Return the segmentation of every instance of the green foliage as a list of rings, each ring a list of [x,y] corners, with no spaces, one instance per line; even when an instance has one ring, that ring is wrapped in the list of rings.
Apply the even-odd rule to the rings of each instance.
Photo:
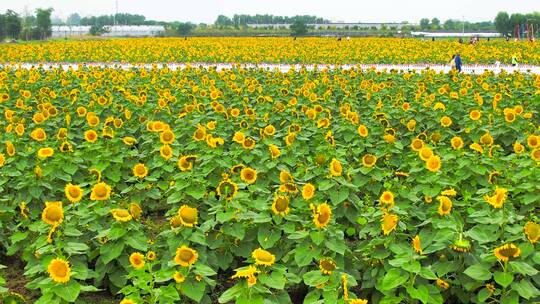
[[[297,20],[292,24],[290,25],[291,35],[292,36],[303,36],[307,34],[308,30],[307,25],[303,22],[299,20]]]

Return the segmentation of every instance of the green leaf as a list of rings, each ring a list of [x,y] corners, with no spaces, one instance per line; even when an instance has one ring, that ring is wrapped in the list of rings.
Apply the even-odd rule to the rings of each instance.
[[[344,201],[348,198],[349,194],[349,190],[346,188],[342,188],[338,191],[331,191],[329,196],[330,196],[331,201],[336,205]]]
[[[84,253],[90,249],[87,245],[83,243],[69,242],[65,245],[64,249],[67,253],[72,255]]]
[[[269,287],[272,288],[280,290],[284,289],[285,283],[285,279],[283,275],[275,271],[268,275],[261,275],[257,278],[261,281],[260,282]]]
[[[324,240],[324,232],[322,231],[314,231],[310,233],[310,236],[312,240],[316,245],[320,245]]]
[[[310,264],[313,258],[313,255],[314,251],[312,250],[307,246],[299,246],[294,250],[295,254],[294,258],[297,265],[301,267],[306,266]]]
[[[538,272],[538,270],[537,270],[528,264],[524,262],[515,261],[511,261],[510,264],[513,270],[521,274],[529,276],[533,276],[537,274]]]
[[[513,281],[514,277],[514,275],[510,273],[507,273],[498,271],[494,273],[494,278],[496,282],[500,285],[505,288],[510,285]]]
[[[306,285],[311,286],[316,286],[323,283],[327,282],[329,280],[329,276],[325,275],[322,274],[321,271],[317,270],[313,270],[313,271],[308,272],[303,275],[303,279]]]
[[[263,249],[271,248],[281,237],[281,231],[279,228],[275,227],[273,229],[266,226],[262,227],[260,227],[258,233],[258,240]]]
[[[526,299],[529,299],[535,297],[540,296],[540,291],[532,284],[527,280],[520,280],[522,281],[512,283],[512,288],[518,292],[520,296]]]
[[[308,236],[309,234],[309,232],[304,230],[300,231],[295,231],[288,235],[287,238],[293,240],[302,239]]]
[[[163,286],[159,288],[160,293],[161,293],[159,297],[160,301],[160,303],[174,303],[179,301],[180,299],[180,295],[179,297],[178,291],[173,285],[169,284],[170,285]],[[170,300],[168,301],[165,300]]]
[[[107,243],[100,248],[100,257],[103,263],[107,264],[114,259],[121,255],[124,248],[124,244],[123,242],[119,242],[117,243]]]
[[[343,256],[347,248],[347,245],[344,243],[343,238],[329,238],[325,243],[327,247],[328,248],[333,251],[338,253]]]
[[[425,267],[421,269],[419,273],[420,276],[426,279],[432,280],[436,280],[437,278],[437,277],[433,271],[430,269]]]
[[[203,198],[206,191],[206,188],[200,185],[195,184],[186,189],[185,192],[186,193],[196,199],[200,199]]]
[[[382,279],[380,279],[376,286],[378,290],[383,291],[388,291],[393,289],[401,285],[407,281],[409,277],[407,273],[403,272],[399,269],[395,268],[392,268],[386,273]]]
[[[419,300],[423,303],[428,303],[429,297],[429,291],[427,287],[423,285],[421,285],[417,289],[412,286],[408,286],[406,290],[407,290],[408,294],[414,299],[418,299]]]
[[[202,281],[193,281],[189,280],[183,283],[183,293],[188,297],[198,303],[202,298],[204,295],[205,289],[206,287],[204,282]]]
[[[475,264],[467,268],[464,272],[465,274],[474,279],[480,281],[485,281],[490,279],[492,275],[489,269],[489,266],[484,265],[479,263],[480,264]]]
[[[208,266],[201,264],[197,263],[195,267],[195,273],[200,275],[202,276],[206,276],[206,277],[215,275],[216,274],[217,274],[213,269]]]
[[[241,295],[243,291],[244,287],[243,284],[239,283],[228,289],[218,298],[218,302],[221,303],[227,303],[235,299]]]
[[[81,288],[80,284],[79,283],[75,281],[71,281],[69,284],[65,285],[55,285],[52,289],[55,294],[63,299],[68,302],[73,302],[78,298]]]

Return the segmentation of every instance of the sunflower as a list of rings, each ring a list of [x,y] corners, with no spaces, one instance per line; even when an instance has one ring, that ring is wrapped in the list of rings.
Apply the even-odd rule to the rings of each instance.
[[[486,195],[484,196],[484,200],[495,208],[502,208],[503,205],[506,200],[507,196],[507,189],[497,187],[495,190],[493,195],[491,196]]]
[[[304,200],[309,200],[314,196],[315,190],[316,190],[314,185],[310,183],[307,183],[303,186],[302,191],[302,196]]]
[[[145,258],[143,254],[139,252],[135,252],[130,255],[129,260],[130,264],[136,269],[140,269],[144,267],[145,265]]]
[[[200,125],[199,125],[197,129],[194,133],[193,135],[193,139],[196,141],[201,141],[206,139],[206,128]]]
[[[511,258],[515,258],[519,257],[521,253],[521,249],[513,244],[514,243],[510,243],[501,246],[494,249],[494,254],[497,258],[498,259],[504,262],[506,262]]]
[[[458,136],[454,136],[451,140],[451,144],[453,149],[458,150],[462,148],[464,144],[463,140]]]
[[[179,167],[182,172],[190,171],[192,168],[193,170],[193,161],[198,157],[194,155],[183,155],[185,156],[180,156],[180,158],[178,160],[178,169]]]
[[[284,216],[288,214],[290,212],[290,208],[289,207],[290,201],[288,196],[278,195],[276,195],[272,204],[271,208],[275,215]]]
[[[486,133],[482,135],[480,139],[480,143],[484,145],[491,146],[493,144],[494,140],[490,133],[488,132],[486,132]]]
[[[462,239],[462,237],[460,234],[460,238],[453,243],[450,247],[453,250],[457,252],[461,252],[463,253],[470,252],[471,248],[471,246],[470,241],[466,240],[467,239]]]
[[[4,166],[5,164],[5,155],[2,153],[0,153],[0,168]]]
[[[154,261],[155,260],[157,256],[155,252],[153,251],[148,251],[146,255],[146,259],[150,261]]]
[[[173,156],[173,151],[171,147],[169,145],[165,144],[160,149],[160,155],[163,159],[168,160]]]
[[[369,168],[373,167],[376,163],[377,162],[377,158],[375,155],[369,154],[367,154],[363,156],[362,161],[363,166]]]
[[[283,184],[290,183],[294,183],[294,179],[292,175],[289,172],[285,170],[280,170],[279,178],[281,183]]]
[[[174,142],[175,138],[175,137],[174,133],[170,130],[166,130],[160,133],[160,140],[162,144],[170,144]]]
[[[440,120],[440,122],[441,126],[445,127],[449,127],[452,123],[452,119],[451,118],[447,116],[443,116]]]
[[[138,219],[141,217],[142,211],[141,207],[136,203],[131,203],[129,207],[129,211],[132,217],[137,220]]]
[[[128,136],[124,137],[123,137],[122,141],[124,141],[122,142],[128,146],[131,146],[135,144],[137,142],[135,138]]]
[[[433,155],[426,161],[426,168],[430,171],[432,172],[436,172],[440,170],[441,166],[441,161],[439,156]]]
[[[187,267],[194,264],[197,261],[198,257],[198,252],[193,249],[184,245],[178,248],[177,247],[176,253],[174,259],[175,263],[183,267]]]
[[[186,205],[182,205],[178,211],[177,215],[179,219],[177,219],[180,223],[182,225],[186,227],[192,227],[197,224],[198,218],[198,212],[197,208],[193,208]]]
[[[225,196],[226,201],[231,201],[237,193],[238,189],[238,188],[237,184],[230,180],[227,174],[224,174],[223,179],[218,185],[216,189],[217,196],[220,197]]]
[[[94,201],[101,201],[106,200],[110,198],[111,191],[111,187],[107,184],[104,182],[99,182],[93,186],[91,194],[90,199]]]
[[[450,214],[452,207],[452,201],[446,196],[438,196],[437,199],[439,202],[438,213],[442,216]]]
[[[256,248],[252,253],[252,258],[255,259],[255,264],[258,265],[271,266],[274,264],[275,260],[275,256],[269,252],[261,248]]]
[[[408,130],[411,132],[413,132],[415,129],[417,122],[413,119],[412,119],[408,121],[406,125]]]
[[[243,132],[238,131],[236,132],[235,133],[233,137],[233,141],[234,141],[240,144],[244,144],[243,143],[245,139],[245,136]]]
[[[540,147],[540,136],[539,136],[532,134],[527,137],[527,144],[530,148],[535,149]]]
[[[126,298],[122,300],[119,304],[136,304],[138,303],[133,300]]]
[[[353,299],[349,300],[348,304],[368,304],[368,300],[364,299]]]
[[[316,227],[321,228],[325,228],[329,223],[331,219],[332,212],[330,206],[326,203],[322,203],[315,208],[314,206],[309,206],[312,208],[313,212],[313,221]]]
[[[540,227],[537,223],[530,221],[526,223],[524,227],[524,231],[529,241],[533,244],[537,242],[540,237]]]
[[[142,179],[143,178],[148,175],[148,170],[146,166],[144,164],[140,163],[139,163],[134,166],[132,171],[134,176]]]
[[[87,142],[94,143],[97,139],[98,138],[98,134],[93,130],[88,130],[84,132],[84,137]]]
[[[279,148],[275,145],[274,144],[270,144],[269,146],[269,150],[271,155],[271,158],[274,159],[280,156],[281,152]]]
[[[379,199],[381,205],[385,208],[389,209],[393,207],[395,203],[394,198],[394,194],[390,191],[384,191],[381,195]]]
[[[469,115],[470,119],[475,121],[479,120],[481,116],[481,112],[478,110],[471,110],[469,113]]]
[[[243,148],[250,150],[254,149],[255,145],[255,140],[253,138],[249,137],[246,137],[242,144]]]
[[[180,273],[181,272],[176,271],[173,276],[174,281],[177,283],[182,283],[186,280],[185,276]]]
[[[415,251],[416,252],[420,254],[423,254],[421,243],[419,235],[417,235],[413,238],[412,243],[413,248]]]
[[[531,153],[531,158],[535,161],[540,161],[540,149],[534,149]]]
[[[469,148],[481,154],[483,153],[483,149],[482,146],[477,143],[471,143],[473,144],[469,145]]]
[[[329,167],[330,171],[330,174],[333,176],[341,176],[342,172],[342,166],[341,164],[337,159],[333,158],[331,162]]]
[[[360,136],[365,138],[366,137],[369,135],[369,132],[366,126],[362,124],[360,124],[357,129],[357,131]]]
[[[62,204],[62,202],[58,201],[54,201],[56,202],[45,202],[45,208],[43,209],[42,216],[42,220],[48,224],[51,225],[55,226],[61,224],[63,220],[64,216]]]
[[[275,130],[276,131],[274,126],[273,125],[269,125],[264,128],[264,134],[268,136],[272,136],[275,134]]]
[[[113,209],[112,208],[111,213],[115,219],[119,222],[127,222],[131,220],[132,220],[132,216],[128,210],[124,209]]]
[[[421,150],[424,146],[424,144],[423,140],[419,139],[420,138],[415,138],[411,143],[411,145],[410,146],[413,151],[417,152]]]
[[[6,141],[6,151],[8,155],[9,157],[10,155],[10,157],[15,155],[16,154],[15,147],[11,141]]]
[[[54,155],[54,151],[53,149],[49,147],[44,147],[46,148],[40,148],[38,151],[38,157],[43,159],[45,158],[52,157]]]
[[[513,149],[516,154],[520,154],[524,152],[525,148],[520,142],[515,142],[513,145]]]
[[[256,266],[251,265],[250,266],[236,269],[235,270],[236,273],[232,276],[231,277],[232,279],[239,278],[246,278],[255,277],[257,273],[261,272],[255,267]]]
[[[423,146],[418,152],[420,157],[423,161],[427,161],[429,158],[433,156],[433,152],[429,147]]]
[[[37,128],[31,132],[31,137],[35,140],[40,142],[46,140],[47,136],[45,132],[42,128]]]
[[[285,142],[287,146],[288,146],[292,145],[295,141],[296,137],[296,133],[289,133],[285,138]]]
[[[397,224],[400,218],[396,215],[388,213],[385,212],[381,221],[381,226],[384,235],[387,235],[396,228]]]
[[[335,261],[331,258],[324,258],[319,261],[319,268],[322,273],[326,275],[331,275],[333,272],[337,267]]]
[[[71,184],[72,183],[68,183],[65,187],[64,191],[66,197],[70,202],[74,203],[79,202],[82,198],[82,191],[80,186]]]
[[[71,269],[68,261],[65,260],[60,258],[54,258],[49,264],[47,268],[49,275],[53,281],[57,282],[58,283],[67,283],[70,279]]]
[[[241,170],[240,175],[241,179],[245,182],[249,184],[252,184],[256,182],[257,176],[257,171],[254,169],[249,167],[245,167]]]
[[[450,287],[449,284],[449,283],[442,279],[438,278],[436,281],[436,283],[440,288],[444,289],[448,289]]]
[[[452,197],[457,195],[457,192],[452,188],[448,188],[450,189],[443,190],[441,193],[441,195],[446,196],[452,196]]]

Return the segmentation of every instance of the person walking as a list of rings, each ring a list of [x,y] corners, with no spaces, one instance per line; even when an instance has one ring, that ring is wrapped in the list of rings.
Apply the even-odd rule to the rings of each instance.
[[[462,71],[462,61],[459,53],[458,52],[455,56],[454,61],[455,59],[455,68],[457,69],[458,73]]]
[[[456,54],[452,55],[452,57],[449,63],[449,64],[451,68],[451,70],[454,70],[456,68],[455,61],[455,55]]]
[[[513,67],[516,67],[518,65],[518,61],[517,56],[516,54],[513,54],[511,58],[511,63]]]

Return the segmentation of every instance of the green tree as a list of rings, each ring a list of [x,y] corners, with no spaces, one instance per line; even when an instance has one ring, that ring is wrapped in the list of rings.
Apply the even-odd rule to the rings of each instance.
[[[430,21],[428,18],[422,18],[420,21],[420,25],[421,29],[427,29],[429,27]]]
[[[39,36],[40,39],[45,39],[51,36],[52,32],[51,14],[53,10],[52,8],[47,8],[49,9],[37,9],[36,12],[36,23]]]
[[[507,33],[511,32],[512,26],[510,23],[510,18],[507,12],[499,12],[496,17],[494,21],[495,27],[497,31],[498,32],[504,35],[509,34]]]
[[[79,14],[75,13],[73,13],[67,18],[67,22],[66,20],[67,25],[80,25],[81,21],[81,16]]]
[[[432,28],[437,29],[441,28],[440,27],[440,20],[438,18],[434,18],[431,20],[431,24]]]
[[[13,11],[11,10],[7,10],[5,16],[4,14],[5,26],[6,36],[13,38],[13,39],[18,38],[22,28],[21,19],[19,15]]]
[[[94,24],[96,25],[92,25],[89,30],[89,34],[93,36],[99,36],[105,33],[108,33],[109,31],[110,30],[103,25],[101,24]]]
[[[183,36],[187,36],[195,27],[195,25],[189,22],[184,22],[186,23],[180,23],[177,27],[177,31],[178,35]]]
[[[307,34],[308,30],[306,23],[300,20],[296,20],[295,22],[290,25],[291,35],[294,36],[303,36]]]
[[[0,14],[0,41],[4,40],[6,36],[5,16],[2,14]]]

